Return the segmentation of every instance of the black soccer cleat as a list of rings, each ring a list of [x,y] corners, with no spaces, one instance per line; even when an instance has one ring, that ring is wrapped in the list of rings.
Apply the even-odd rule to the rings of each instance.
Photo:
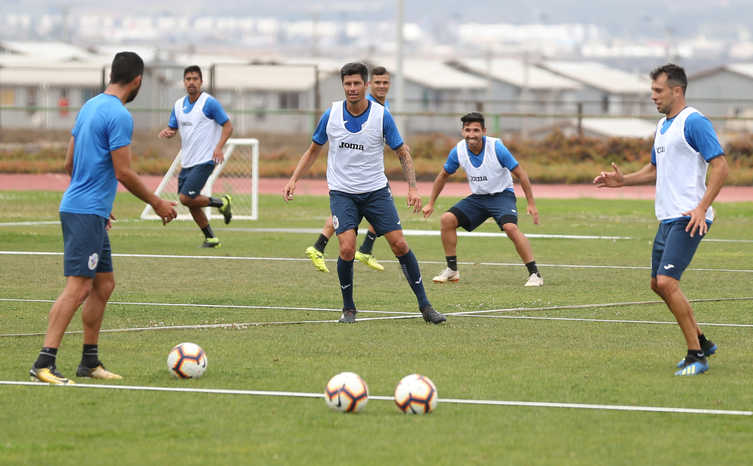
[[[357,311],[354,309],[344,309],[340,318],[338,321],[340,323],[355,323],[356,321],[356,315]]]
[[[430,304],[420,309],[422,315],[424,320],[428,323],[430,322],[434,324],[439,324],[446,321],[446,317],[442,314],[436,311]]]

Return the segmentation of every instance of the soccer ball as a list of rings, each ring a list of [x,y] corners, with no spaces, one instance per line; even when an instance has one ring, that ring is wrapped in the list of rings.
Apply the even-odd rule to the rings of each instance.
[[[336,375],[330,379],[326,386],[324,394],[326,405],[335,410],[343,412],[358,412],[367,404],[368,398],[368,388],[366,383],[359,375],[352,372],[344,372]]]
[[[401,379],[395,390],[394,397],[395,403],[400,410],[405,413],[418,414],[426,414],[432,412],[436,407],[438,400],[438,396],[436,387],[432,381],[428,378],[419,374],[411,374]]]
[[[170,350],[167,359],[167,365],[170,372],[175,378],[200,378],[206,370],[208,361],[206,354],[202,348],[197,344],[185,342],[177,345]]]

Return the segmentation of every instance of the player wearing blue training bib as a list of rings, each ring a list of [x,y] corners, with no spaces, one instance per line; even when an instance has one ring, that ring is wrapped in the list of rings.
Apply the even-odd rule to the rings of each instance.
[[[144,68],[142,59],[134,52],[120,52],[114,58],[111,68],[111,80],[105,92],[87,101],[79,111],[68,146],[64,167],[72,179],[64,195],[59,209],[63,235],[65,288],[50,310],[48,325],[43,347],[30,371],[32,380],[53,384],[65,384],[74,383],[57,371],[56,360],[58,349],[68,324],[78,308],[82,306],[83,338],[83,350],[81,362],[76,372],[76,376],[103,379],[121,379],[119,375],[105,369],[98,356],[98,339],[106,304],[114,288],[114,278],[109,237],[111,213],[118,183],[122,183],[130,192],[151,205],[165,224],[176,217],[174,204],[163,200],[152,194],[130,167],[133,118],[123,105],[135,99],[140,87]]]
[[[411,156],[399,133],[389,112],[382,106],[366,99],[367,67],[360,63],[348,63],[340,71],[346,100],[333,103],[321,118],[308,149],[302,156],[289,181],[283,189],[283,197],[287,202],[293,198],[296,183],[316,160],[325,142],[329,142],[327,166],[327,181],[330,191],[330,206],[334,227],[339,243],[338,274],[343,302],[343,312],[339,321],[343,323],[354,323],[357,311],[353,299],[353,263],[355,256],[357,227],[364,217],[375,228],[376,234],[384,236],[399,261],[404,274],[417,298],[419,308],[425,321],[438,324],[446,320],[444,316],[433,309],[426,295],[418,262],[404,238],[400,222],[384,172],[384,142],[395,151],[399,158],[409,185],[408,204],[416,212],[421,208],[421,200],[416,187],[415,173]]]
[[[184,68],[184,86],[188,94],[178,99],[174,104],[167,127],[158,134],[162,138],[171,138],[180,132],[181,140],[181,170],[178,181],[178,190],[180,202],[188,208],[195,222],[206,237],[201,247],[220,247],[220,240],[215,236],[204,211],[204,207],[217,207],[227,225],[232,219],[232,198],[228,195],[217,197],[203,196],[201,192],[216,165],[224,161],[223,147],[233,131],[232,123],[219,102],[212,96],[200,89],[203,81],[200,67],[194,65]]]
[[[526,172],[499,139],[486,136],[484,117],[476,111],[461,117],[463,139],[450,152],[442,170],[435,179],[429,203],[423,209],[424,217],[428,218],[433,212],[435,203],[449,177],[462,167],[468,179],[471,195],[458,202],[441,216],[441,237],[448,267],[432,280],[436,283],[457,282],[461,278],[457,266],[456,247],[458,226],[470,232],[491,217],[513,242],[528,271],[528,279],[524,286],[543,286],[543,280],[536,264],[529,241],[517,226],[518,214],[513,186],[512,173],[518,178],[527,200],[527,213],[532,216],[535,224],[540,223],[530,182]]]
[[[705,337],[695,319],[692,308],[679,286],[679,280],[714,219],[712,204],[724,184],[728,171],[728,165],[721,146],[709,120],[696,110],[686,105],[685,96],[687,78],[684,70],[679,66],[667,64],[652,71],[652,98],[658,110],[666,116],[658,122],[650,162],[637,172],[624,175],[613,162],[614,171],[602,173],[593,180],[600,187],[619,187],[656,181],[655,213],[660,223],[653,243],[652,260],[651,287],[665,302],[675,317],[684,335],[688,350],[686,357],[677,364],[676,376],[697,375],[709,369],[707,358],[717,351],[717,345]],[[709,164],[712,168],[707,187],[706,177]]]
[[[387,97],[390,86],[390,75],[384,67],[376,66],[371,71],[371,78],[368,84],[369,89],[368,100],[383,106],[389,112],[390,106]],[[315,243],[306,249],[305,253],[311,260],[316,269],[323,272],[329,272],[324,259],[324,251],[329,240],[335,231],[331,215],[326,221],[321,233]],[[370,223],[368,231],[361,247],[355,252],[355,259],[378,271],[383,271],[384,267],[378,262],[372,252],[374,242],[377,236],[374,228]],[[321,127],[321,133],[326,133],[326,121],[323,125],[319,124],[318,131]],[[326,141],[326,134],[320,134],[317,139]],[[326,114],[328,120],[329,116],[329,109]]]

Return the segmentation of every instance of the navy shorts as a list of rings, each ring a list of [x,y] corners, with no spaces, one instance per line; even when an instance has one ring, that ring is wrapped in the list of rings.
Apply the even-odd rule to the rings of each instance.
[[[178,180],[178,193],[183,194],[191,198],[194,198],[200,194],[205,184],[215,167],[215,162],[209,162],[207,163],[193,166],[181,169]]]
[[[110,241],[106,229],[107,218],[92,214],[81,214],[65,212],[60,212],[60,216],[64,243],[64,276],[94,277],[98,273],[104,273],[113,272]]]
[[[377,235],[383,235],[392,231],[401,230],[400,220],[388,185],[383,188],[369,193],[353,194],[337,191],[330,191],[330,207],[333,218],[333,225],[338,235],[348,230],[357,229],[362,219],[365,218],[374,228]]]
[[[513,192],[505,190],[499,193],[489,194],[473,194],[461,200],[448,210],[455,215],[458,220],[458,225],[471,232],[491,216],[501,228],[506,223],[510,223],[517,224],[518,215],[516,205],[516,197]]]
[[[697,233],[691,238],[689,232],[684,231],[689,221],[688,218],[660,224],[653,244],[652,257],[652,268],[651,277],[654,278],[658,275],[665,275],[680,280],[684,271],[690,263],[701,240],[702,236]]]

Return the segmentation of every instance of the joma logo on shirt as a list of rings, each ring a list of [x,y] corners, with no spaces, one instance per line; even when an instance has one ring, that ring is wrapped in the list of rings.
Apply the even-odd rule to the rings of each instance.
[[[340,142],[339,148],[341,148],[359,150],[363,151],[365,147],[361,144],[356,144],[344,142]]]
[[[658,146],[656,149],[656,154],[663,153],[665,152],[665,146]]]
[[[181,126],[192,126],[192,122],[190,121],[182,121],[184,122],[180,122]]]
[[[470,181],[473,182],[483,182],[488,181],[488,178],[485,176],[470,176]]]

